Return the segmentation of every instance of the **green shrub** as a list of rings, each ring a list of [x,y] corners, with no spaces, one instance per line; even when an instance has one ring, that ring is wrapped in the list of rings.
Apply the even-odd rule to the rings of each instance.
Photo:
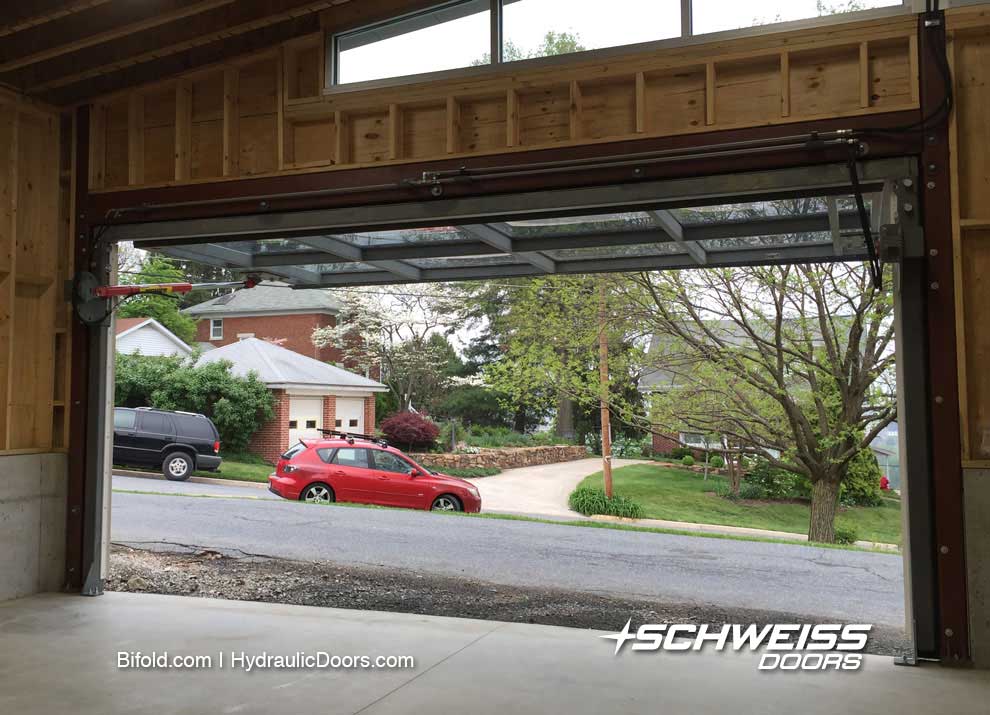
[[[714,482],[714,495],[734,501],[738,500],[742,495],[733,493],[731,486],[727,480],[717,479]]]
[[[773,467],[765,460],[759,460],[751,471],[746,474],[740,491],[744,498],[776,500],[805,496],[809,489],[807,481],[803,476],[781,469]]]
[[[615,457],[622,458],[638,458],[645,456],[644,449],[649,449],[643,445],[648,445],[648,442],[644,443],[643,439],[620,436],[613,441],[612,448],[612,452]]]
[[[671,451],[669,456],[675,460],[679,460],[687,456],[693,456],[693,452],[690,448],[686,447],[674,447]]]
[[[474,467],[458,468],[424,465],[426,468],[451,476],[463,478],[476,478],[492,476],[501,473],[501,469],[497,467]]]
[[[641,505],[626,497],[615,494],[609,499],[602,488],[580,487],[572,492],[569,498],[569,505],[571,509],[587,516],[598,514],[637,519],[643,517],[643,510]]]
[[[713,468],[720,469],[725,466],[725,462],[724,458],[719,455],[713,455],[709,460],[709,465]]]
[[[695,463],[695,458],[691,455],[686,455],[681,458],[681,464],[687,467],[692,467]]]
[[[834,531],[835,539],[835,543],[842,544],[853,544],[860,539],[856,527],[849,525],[836,525]]]
[[[883,495],[880,485],[881,473],[876,457],[870,449],[866,448],[859,451],[857,455],[849,463],[845,477],[840,485],[840,503],[849,506],[877,507],[882,503]]]
[[[189,360],[118,354],[116,358],[116,386],[115,401],[117,406],[134,407],[146,406],[175,411],[179,410],[203,414],[211,419],[217,428],[224,452],[244,452],[249,445],[251,437],[260,426],[274,417],[273,399],[268,387],[253,374],[245,378],[230,374],[231,362],[219,361],[196,366]]]
[[[503,405],[500,394],[482,386],[464,385],[453,388],[440,404],[436,412],[442,416],[460,420],[464,423],[505,428],[511,421],[512,415],[511,410],[506,409]]]

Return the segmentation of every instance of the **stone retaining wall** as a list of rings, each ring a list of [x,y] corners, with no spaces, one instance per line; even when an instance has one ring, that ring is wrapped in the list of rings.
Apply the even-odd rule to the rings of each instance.
[[[474,467],[495,467],[507,469],[571,461],[585,458],[590,455],[584,446],[559,445],[553,446],[483,449],[477,454],[443,453],[409,454],[412,458],[418,462],[437,469],[450,468],[460,469]]]

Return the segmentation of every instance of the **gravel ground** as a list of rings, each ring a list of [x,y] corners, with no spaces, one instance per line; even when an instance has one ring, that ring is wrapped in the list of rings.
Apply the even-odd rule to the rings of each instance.
[[[810,616],[780,612],[722,608],[715,604],[694,605],[616,598],[561,590],[512,587],[474,580],[420,573],[410,570],[347,566],[326,562],[303,562],[198,550],[182,553],[146,550],[113,545],[106,590],[140,592],[329,607],[400,612],[617,631],[631,618],[634,625],[645,623],[706,623],[716,626],[726,623],[813,623],[821,620]],[[866,652],[892,655],[905,651],[908,645],[903,630],[886,626],[874,626]]]

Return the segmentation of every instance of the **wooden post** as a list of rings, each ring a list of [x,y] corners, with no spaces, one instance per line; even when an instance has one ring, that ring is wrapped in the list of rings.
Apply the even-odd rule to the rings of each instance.
[[[609,401],[608,394],[608,340],[606,330],[606,291],[604,279],[600,279],[599,288],[599,308],[598,313],[599,335],[599,370],[600,374],[602,447],[604,486],[605,494],[609,499],[613,496],[611,457],[611,443]]]

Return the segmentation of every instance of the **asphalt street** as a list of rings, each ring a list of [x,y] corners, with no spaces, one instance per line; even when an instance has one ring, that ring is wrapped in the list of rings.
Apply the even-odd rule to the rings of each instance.
[[[111,525],[113,542],[151,548],[196,547],[299,560],[397,568],[522,587],[564,589],[588,593],[711,606],[758,609],[897,626],[904,625],[903,572],[901,555],[820,548],[809,546],[636,532],[510,520],[476,518],[416,511],[316,505],[274,499],[263,489],[163,482],[115,476]],[[201,498],[224,495],[254,498]],[[131,489],[156,493],[129,493]]]

